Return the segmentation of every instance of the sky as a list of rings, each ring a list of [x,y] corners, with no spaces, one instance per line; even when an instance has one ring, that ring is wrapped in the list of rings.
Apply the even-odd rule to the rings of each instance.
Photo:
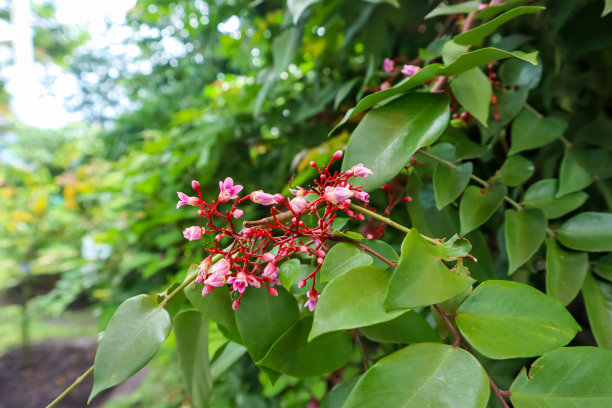
[[[12,95],[11,108],[15,115],[23,122],[28,125],[43,128],[60,128],[80,119],[78,113],[68,113],[64,106],[64,99],[78,90],[75,78],[65,73],[57,66],[44,67],[36,63],[27,69],[16,69],[12,67],[5,67],[2,71],[3,76],[7,77],[7,88]],[[59,22],[68,25],[80,25],[86,27],[91,37],[91,46],[103,48],[119,43],[131,33],[130,29],[122,25],[125,21],[126,12],[135,5],[136,0],[52,0],[56,7],[56,16]],[[0,40],[5,39],[11,35],[12,27],[0,27]],[[43,84],[43,78],[49,74],[56,78],[52,86]],[[112,23],[110,30],[106,28],[105,20]],[[0,4],[6,4],[9,0],[0,0]],[[36,2],[42,0],[32,0]]]

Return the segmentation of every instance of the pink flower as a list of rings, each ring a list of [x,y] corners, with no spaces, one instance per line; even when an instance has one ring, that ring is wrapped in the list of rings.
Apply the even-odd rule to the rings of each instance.
[[[256,203],[264,205],[273,205],[277,203],[275,199],[274,195],[269,194],[265,193],[261,190],[253,191],[250,195],[251,200]]]
[[[479,7],[479,11],[483,10],[489,7],[491,5],[487,3],[483,3],[485,4],[481,4]]]
[[[187,240],[193,241],[201,239],[203,234],[202,229],[201,227],[197,226],[192,226],[188,228],[186,228],[183,232],[183,234],[184,238],[189,239]]]
[[[178,202],[176,207],[177,209],[181,207],[183,205],[190,205],[194,206],[198,205],[201,201],[198,197],[191,197],[181,192],[177,192],[178,196],[180,200]]]
[[[219,181],[220,192],[218,198],[218,202],[225,202],[231,199],[236,199],[238,194],[243,188],[243,186],[239,185],[234,186],[234,182],[231,177],[227,177],[223,182]]]
[[[341,202],[343,202],[353,196],[353,192],[347,188],[343,187],[326,187],[324,195],[321,197],[325,200],[330,202],[334,204]]]
[[[222,274],[219,274],[213,273],[203,282],[207,285],[209,285],[215,287],[220,287],[224,285],[227,281],[226,276]]]
[[[215,264],[212,268],[212,272],[213,274],[224,275],[228,273],[231,266],[229,261],[226,259],[221,259],[220,261]]]
[[[395,67],[395,64],[393,60],[388,58],[385,58],[383,64],[383,68],[385,72],[389,73],[393,71]]]
[[[263,273],[262,274],[262,279],[267,282],[269,282],[270,286],[278,285],[282,284],[281,283],[278,278],[279,269],[277,268],[275,263],[269,263],[264,269]]]
[[[307,200],[302,197],[297,196],[299,197],[292,198],[289,203],[292,210],[296,213],[300,213],[304,211],[307,208],[308,204]]]
[[[412,76],[419,72],[421,69],[421,68],[415,65],[404,65],[401,71],[402,74],[406,76]]]
[[[198,275],[195,280],[196,283],[200,283],[204,282],[206,274],[207,274],[209,269],[210,269],[212,262],[212,258],[210,255],[198,265],[199,270]]]
[[[237,209],[235,209],[232,214],[233,217],[237,219],[241,218],[242,217],[244,213],[243,210]]]
[[[356,177],[359,177],[366,178],[370,175],[373,174],[371,170],[367,168],[360,163],[351,168],[347,173]]]
[[[369,202],[369,194],[365,192],[355,192],[354,195],[356,198],[364,202]]]
[[[308,308],[311,312],[313,312],[316,306],[318,300],[320,296],[314,288],[307,293],[308,297],[308,299],[304,306]]]
[[[249,285],[259,288],[260,286],[260,282],[256,278],[251,275],[244,272],[238,272],[236,276],[230,277],[227,281],[228,284],[233,284],[232,289],[237,291],[243,293]]]
[[[211,293],[213,291],[214,287],[214,286],[209,285],[205,285],[202,291],[202,296],[205,297]]]
[[[308,194],[308,191],[299,186],[295,189],[290,189],[290,192],[297,197],[302,197]]]

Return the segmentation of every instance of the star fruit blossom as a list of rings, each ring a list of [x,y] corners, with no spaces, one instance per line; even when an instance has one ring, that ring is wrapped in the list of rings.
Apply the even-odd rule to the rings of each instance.
[[[190,226],[183,233],[185,238],[192,241],[201,239],[205,235],[214,236],[212,247],[205,248],[209,254],[198,266],[198,274],[194,282],[204,284],[201,295],[206,296],[216,288],[227,285],[235,299],[232,308],[237,309],[240,305],[240,300],[250,285],[255,288],[266,287],[270,295],[277,296],[276,285],[280,285],[278,265],[292,255],[311,256],[317,265],[313,272],[298,283],[299,288],[305,287],[308,281],[312,280],[312,288],[308,292],[305,307],[312,311],[315,307],[319,296],[314,287],[317,274],[329,249],[324,242],[332,237],[332,224],[338,212],[363,221],[363,215],[354,213],[349,207],[352,198],[368,203],[369,195],[356,185],[352,179],[367,178],[372,172],[360,163],[343,172],[331,172],[330,167],[333,162],[342,158],[342,151],[336,151],[325,167],[321,168],[313,161],[310,165],[317,169],[320,177],[308,189],[298,186],[290,191],[293,197],[286,197],[281,194],[271,194],[256,190],[241,198],[237,196],[244,188],[237,184],[229,177],[219,183],[219,193],[216,201],[207,202],[203,199],[198,181],[192,181],[192,187],[199,196],[192,197],[180,192],[177,208],[186,205],[198,207],[197,214],[203,218],[203,226]],[[271,217],[257,221],[245,221],[241,230],[233,222],[244,215],[244,210],[237,207],[247,201],[270,207]],[[308,226],[300,218],[305,214],[316,215],[316,225]],[[226,237],[232,238],[230,247],[222,248],[219,241]],[[213,256],[220,260],[213,264]]]

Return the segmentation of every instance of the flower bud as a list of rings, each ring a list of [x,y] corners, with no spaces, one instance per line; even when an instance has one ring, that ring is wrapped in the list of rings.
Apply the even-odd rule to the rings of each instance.
[[[188,228],[186,228],[183,232],[183,234],[184,238],[189,239],[187,240],[193,241],[201,239],[203,234],[202,232],[202,228],[198,226],[192,226]]]
[[[305,281],[307,280],[301,280],[300,282],[299,280],[298,287],[299,288],[303,288],[305,287],[307,282]]]
[[[202,296],[205,297],[211,293],[213,291],[214,287],[214,286],[209,285],[205,285],[202,291]]]
[[[278,296],[278,292],[275,288],[269,287],[268,289],[268,293],[272,296]]]
[[[232,308],[235,312],[240,306],[240,302],[241,301],[237,300],[236,301],[232,303]]]
[[[265,253],[262,255],[262,259],[266,262],[270,262],[274,261],[275,258],[273,254],[269,253]]]
[[[241,218],[242,217],[244,213],[243,210],[237,209],[236,209],[232,212],[232,216],[237,219]]]
[[[279,204],[283,202],[284,200],[284,196],[282,194],[276,193],[278,194],[274,194],[274,201]]]
[[[343,151],[341,150],[339,150],[335,152],[332,157],[332,160],[339,160],[343,155]]]
[[[310,161],[310,166],[315,167],[317,167],[317,165],[315,161]]]
[[[301,253],[305,253],[308,252],[308,248],[304,245],[302,245],[299,250],[300,250]]]
[[[197,180],[193,180],[191,183],[192,188],[196,191],[200,191],[200,184]]]
[[[205,214],[203,210],[198,210],[197,214],[200,216],[204,216],[204,214]]]
[[[318,257],[317,260],[318,264],[322,264],[323,263],[323,259],[322,257]]]

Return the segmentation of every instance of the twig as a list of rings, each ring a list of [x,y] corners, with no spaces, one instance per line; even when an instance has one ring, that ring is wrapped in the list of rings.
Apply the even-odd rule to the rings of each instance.
[[[374,250],[359,242],[343,237],[336,236],[331,238],[332,242],[333,241],[345,242],[351,244],[376,257],[390,266],[390,267],[395,268],[397,265],[385,257]]]
[[[50,408],[54,406],[59,402],[67,395],[77,386],[90,374],[93,372],[94,368],[93,364],[92,366],[74,381],[72,385],[71,385],[49,404],[44,408]]]
[[[434,304],[433,306],[438,313],[443,319],[453,334],[455,338],[455,341],[452,346],[453,348],[457,348],[461,342],[461,336],[451,322],[447,314],[441,308],[438,304]]]
[[[364,364],[364,369],[366,372],[369,368],[369,365],[370,359],[366,351],[365,347],[357,329],[351,329],[350,331],[355,341],[359,344],[362,354],[364,358],[363,360]]]

